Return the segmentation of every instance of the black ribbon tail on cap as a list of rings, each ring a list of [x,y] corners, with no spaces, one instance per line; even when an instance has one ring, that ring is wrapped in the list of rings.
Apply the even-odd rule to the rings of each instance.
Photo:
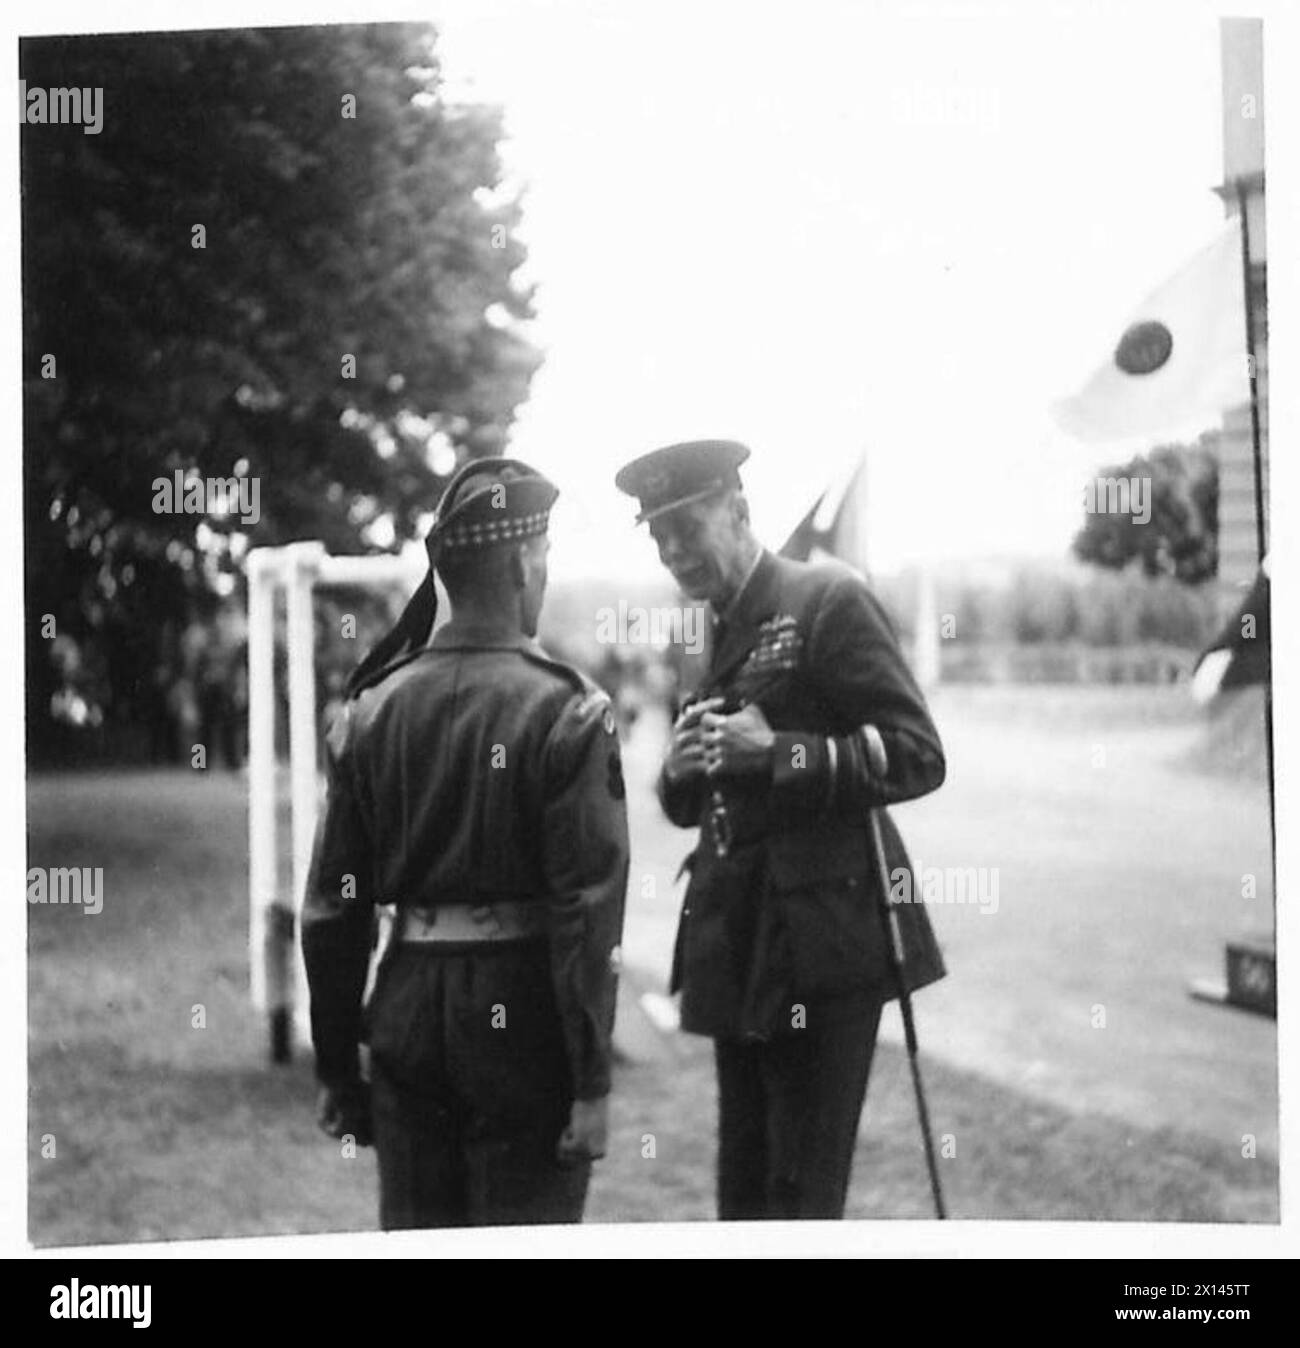
[[[352,673],[347,684],[346,695],[350,700],[380,680],[387,667],[397,658],[426,644],[435,622],[437,611],[437,596],[432,566],[391,630],[376,643]]]

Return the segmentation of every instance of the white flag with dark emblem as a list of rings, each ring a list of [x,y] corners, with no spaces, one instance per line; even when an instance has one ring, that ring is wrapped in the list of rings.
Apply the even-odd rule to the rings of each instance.
[[[1067,434],[1094,444],[1185,432],[1215,422],[1227,408],[1249,402],[1249,391],[1240,225],[1234,215],[1217,237],[1135,310],[1108,361],[1095,372],[1078,394],[1053,405],[1053,414]]]

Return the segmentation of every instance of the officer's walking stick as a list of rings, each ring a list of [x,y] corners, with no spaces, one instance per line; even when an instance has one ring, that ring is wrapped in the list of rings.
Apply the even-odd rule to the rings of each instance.
[[[925,1093],[920,1072],[918,1044],[910,994],[903,976],[904,953],[898,919],[889,898],[890,888],[881,829],[877,809],[868,809],[870,834],[879,878],[878,912],[884,929],[886,950],[891,972],[899,989],[899,1001],[911,1074],[917,1105],[932,1193],[938,1219],[945,1219],[947,1215],[939,1177]]]

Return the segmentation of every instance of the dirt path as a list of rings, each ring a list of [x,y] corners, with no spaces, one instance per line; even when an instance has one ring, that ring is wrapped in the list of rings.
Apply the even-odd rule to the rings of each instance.
[[[1267,795],[1261,778],[1205,776],[1180,766],[1204,729],[1179,689],[968,689],[942,689],[933,706],[948,752],[949,779],[939,794],[896,811],[916,864],[980,869],[997,878],[997,908],[950,904],[930,910],[949,960],[951,976],[917,999],[924,1052],[1061,1106],[1101,1111],[1146,1129],[1170,1127],[1198,1133],[1238,1156],[1248,1134],[1262,1152],[1277,1155],[1276,1023],[1190,999],[1188,979],[1222,970],[1224,937],[1272,926]],[[658,752],[657,727],[644,726],[626,747],[633,839],[633,874],[625,948],[628,961],[666,980],[679,896],[672,879],[692,836],[665,823],[649,789]],[[883,1035],[900,1044],[901,1023],[891,1008]],[[1256,876],[1257,897],[1242,898],[1243,875]]]

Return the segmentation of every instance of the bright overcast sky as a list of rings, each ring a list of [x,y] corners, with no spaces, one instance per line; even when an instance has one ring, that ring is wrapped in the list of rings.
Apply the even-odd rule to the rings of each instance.
[[[1218,19],[1191,3],[1169,9],[917,5],[886,14],[860,4],[592,3],[570,0],[442,0],[431,5],[452,92],[505,105],[509,172],[527,187],[524,230],[540,309],[534,337],[547,353],[511,448],[554,475],[567,493],[552,539],[556,574],[654,568],[650,544],[629,534],[632,506],[610,484],[621,461],[668,439],[713,435],[744,439],[755,451],[745,476],[760,533],[774,545],[850,457],[869,450],[871,563],[885,571],[911,559],[1064,552],[1080,518],[1080,481],[1094,460],[1055,432],[1046,410],[1110,352],[1130,310],[1216,230],[1224,211],[1210,189],[1222,179]]]

